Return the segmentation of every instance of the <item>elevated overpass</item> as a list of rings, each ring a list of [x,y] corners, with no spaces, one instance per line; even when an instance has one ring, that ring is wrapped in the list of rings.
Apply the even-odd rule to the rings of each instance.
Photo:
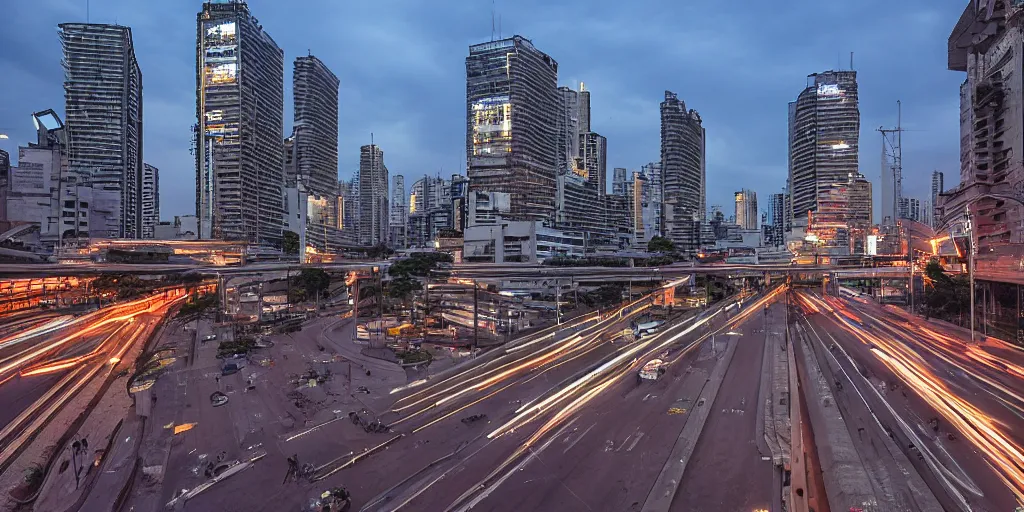
[[[219,266],[192,264],[137,264],[85,262],[81,263],[0,264],[0,277],[26,277],[75,276],[113,274],[156,275],[169,275],[193,272],[214,277],[218,276],[255,275],[267,272],[298,271],[305,268],[321,268],[328,271],[338,271],[363,270],[374,267],[386,267],[388,262],[371,262],[354,261],[343,263],[300,264],[296,262],[276,262],[258,263],[242,266]]]
[[[909,273],[907,266],[896,267],[847,268],[830,266],[805,266],[772,264],[698,265],[676,264],[659,267],[556,267],[536,265],[463,264],[441,271],[455,278],[468,279],[570,279],[600,279],[613,280],[656,281],[680,277],[692,274],[740,277],[756,277],[765,275],[818,274],[827,274],[842,278],[898,278]]]

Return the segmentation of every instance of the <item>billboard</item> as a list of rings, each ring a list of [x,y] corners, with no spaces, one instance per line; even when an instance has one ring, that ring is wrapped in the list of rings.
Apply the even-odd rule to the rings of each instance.
[[[509,95],[499,95],[479,99],[470,104],[473,115],[472,131],[473,149],[474,155],[483,156],[495,156],[504,157],[504,153],[511,150],[511,104]]]
[[[877,248],[878,244],[878,235],[867,235],[867,244],[866,251],[867,255],[873,256],[878,254]]]

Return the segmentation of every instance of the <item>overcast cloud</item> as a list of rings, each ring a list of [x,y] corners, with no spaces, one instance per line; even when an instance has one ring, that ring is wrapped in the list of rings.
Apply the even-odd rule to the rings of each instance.
[[[702,116],[708,137],[708,203],[733,212],[731,192],[743,187],[756,190],[763,204],[785,185],[787,162],[787,105],[803,89],[807,74],[849,66],[851,50],[859,80],[861,105],[861,171],[875,183],[876,223],[878,214],[881,140],[876,128],[896,125],[896,100],[903,99],[904,193],[923,200],[929,195],[931,170],[945,170],[947,188],[958,183],[959,87],[965,75],[946,70],[946,38],[966,4],[965,0],[725,2],[587,0],[583,1],[496,0],[502,35],[521,34],[559,62],[559,84],[573,86],[582,80],[592,92],[592,128],[608,138],[608,166],[635,169],[659,158],[659,105],[665,90],[672,90]],[[249,0],[251,10],[286,53],[285,129],[291,131],[291,61],[309,51],[323,60],[340,79],[340,175],[347,180],[358,166],[358,149],[374,134],[392,174],[405,174],[407,185],[422,175],[465,172],[465,60],[469,45],[491,39],[491,2],[456,0],[301,1]],[[201,1],[91,0],[90,21],[130,25],[144,78],[144,160],[160,168],[162,217],[194,213],[194,170],[189,148],[195,113],[195,24]],[[29,114],[52,107],[63,115],[61,53],[56,24],[86,20],[86,0],[5,1],[4,28],[0,33],[0,132],[11,136],[0,147],[11,152],[35,136]]]

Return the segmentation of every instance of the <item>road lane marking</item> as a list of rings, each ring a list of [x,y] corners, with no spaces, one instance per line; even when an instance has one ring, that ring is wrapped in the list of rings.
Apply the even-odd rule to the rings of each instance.
[[[632,433],[627,436],[623,442],[615,451],[618,452],[627,444],[633,435]]]
[[[573,441],[563,452],[564,455],[577,444],[590,430],[596,426],[596,422],[588,428]]]
[[[628,449],[627,448],[627,452],[631,452],[632,450],[644,436],[645,434],[642,432],[640,432],[630,445]]]

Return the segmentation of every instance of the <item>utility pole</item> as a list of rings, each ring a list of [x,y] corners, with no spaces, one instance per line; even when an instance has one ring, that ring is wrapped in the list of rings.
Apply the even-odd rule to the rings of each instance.
[[[560,308],[560,300],[561,290],[560,281],[556,280],[556,295],[555,299],[556,305],[556,325],[560,325],[561,321]]]
[[[969,206],[966,213],[970,247],[969,248],[968,269],[970,294],[969,294],[970,304],[969,302],[970,320],[971,342],[973,345],[976,340],[975,311],[975,278],[974,274],[975,258],[975,245],[973,226],[971,220]]]
[[[908,251],[909,277],[908,288],[910,312],[913,314],[915,310],[914,305],[914,261],[912,243],[912,233],[909,225],[905,225],[907,235]]]
[[[898,113],[897,126],[893,129],[885,129],[880,126],[877,130],[882,134],[883,140],[882,150],[883,152],[883,163],[887,163],[888,158],[890,154],[886,149],[887,145],[891,150],[891,154],[893,164],[890,169],[883,169],[883,175],[882,177],[883,185],[890,176],[885,175],[886,171],[891,170],[892,174],[893,190],[893,217],[891,220],[894,225],[899,218],[899,201],[902,196],[902,158],[901,135],[903,131],[901,124],[901,101],[897,100]]]
[[[478,311],[478,290],[477,283],[474,279],[473,284],[473,298],[474,302],[473,313],[473,329],[474,343],[473,341],[474,353],[478,346],[478,326],[479,322]]]

